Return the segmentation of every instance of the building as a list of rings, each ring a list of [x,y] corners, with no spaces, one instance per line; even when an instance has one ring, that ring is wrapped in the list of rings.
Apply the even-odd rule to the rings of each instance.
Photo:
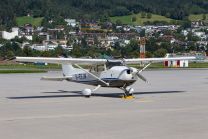
[[[15,36],[18,36],[18,32],[19,28],[17,27],[12,27],[12,32],[2,31],[2,38],[8,40],[15,38]]]
[[[163,39],[170,40],[174,39],[174,36],[168,35],[166,35],[162,37]]]
[[[67,25],[74,27],[76,26],[76,19],[65,19],[65,20],[67,23]]]
[[[5,45],[7,44],[5,43],[0,43],[0,47],[4,46]]]
[[[46,46],[47,50],[53,50],[58,46],[56,44],[52,43],[47,43]]]
[[[177,60],[173,61],[165,61],[165,66],[170,67],[188,67],[188,60]]]
[[[203,24],[202,20],[199,20],[195,21],[191,21],[191,26],[202,26]]]
[[[56,45],[58,46],[56,47],[61,46],[63,46],[61,47],[65,49],[67,47],[66,43],[57,43]]]
[[[41,51],[47,50],[46,49],[44,44],[36,44],[34,48],[35,49]]]

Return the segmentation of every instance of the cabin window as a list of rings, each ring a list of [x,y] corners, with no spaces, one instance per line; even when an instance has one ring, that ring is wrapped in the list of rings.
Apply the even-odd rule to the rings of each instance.
[[[98,65],[97,68],[97,72],[105,71],[104,70],[104,65]]]
[[[90,70],[90,72],[96,72],[96,66],[92,66]]]
[[[98,66],[93,66],[91,67],[90,72],[99,72],[104,71],[104,65],[96,65]]]

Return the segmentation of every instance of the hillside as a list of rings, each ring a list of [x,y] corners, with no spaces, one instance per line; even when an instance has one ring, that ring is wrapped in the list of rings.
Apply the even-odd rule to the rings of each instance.
[[[16,18],[18,22],[19,27],[20,26],[24,26],[25,23],[29,23],[33,25],[33,26],[40,27],[41,26],[41,22],[43,19],[43,17],[34,18],[32,17],[18,17]]]
[[[195,14],[191,14],[190,13],[189,18],[191,21],[195,21],[200,19],[201,21],[203,18],[203,14],[193,15]],[[208,22],[208,14],[204,14],[206,15],[206,19],[202,21],[206,22],[204,23]]]
[[[116,22],[117,19],[118,21],[118,19],[122,21],[123,24],[136,25],[143,25],[143,22],[147,22],[148,21],[152,22],[157,20],[158,21],[164,21],[171,22],[169,21],[173,19],[169,18],[166,18],[166,17],[154,14],[152,14],[152,18],[148,19],[150,18],[141,18],[141,13],[132,15],[127,16],[123,16],[111,17],[110,18],[112,22]],[[136,17],[136,21],[134,22],[132,22],[132,17]]]

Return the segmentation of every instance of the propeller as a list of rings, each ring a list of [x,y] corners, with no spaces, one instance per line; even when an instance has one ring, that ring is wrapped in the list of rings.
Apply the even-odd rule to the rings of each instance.
[[[151,63],[149,63],[149,64],[145,66],[142,70],[139,71],[137,68],[136,72],[133,68],[130,67],[126,64],[125,64],[127,68],[128,66],[128,70],[129,68],[134,76],[135,74],[142,80],[147,83],[149,83],[149,81],[139,73],[143,72],[143,70],[147,68]]]

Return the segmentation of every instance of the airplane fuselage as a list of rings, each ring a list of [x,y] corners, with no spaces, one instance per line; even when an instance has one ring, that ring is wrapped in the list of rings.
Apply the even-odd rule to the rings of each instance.
[[[135,75],[132,75],[130,70],[125,66],[115,66],[107,70],[99,71],[93,71],[95,72],[89,70],[89,72],[98,77],[102,80],[110,84],[108,86],[91,75],[90,74],[83,71],[84,72],[77,73],[72,75],[72,79],[68,81],[72,81],[78,83],[93,85],[95,86],[100,85],[103,87],[124,87],[122,86],[126,83],[127,86],[129,86],[136,82],[137,78],[139,78]]]

